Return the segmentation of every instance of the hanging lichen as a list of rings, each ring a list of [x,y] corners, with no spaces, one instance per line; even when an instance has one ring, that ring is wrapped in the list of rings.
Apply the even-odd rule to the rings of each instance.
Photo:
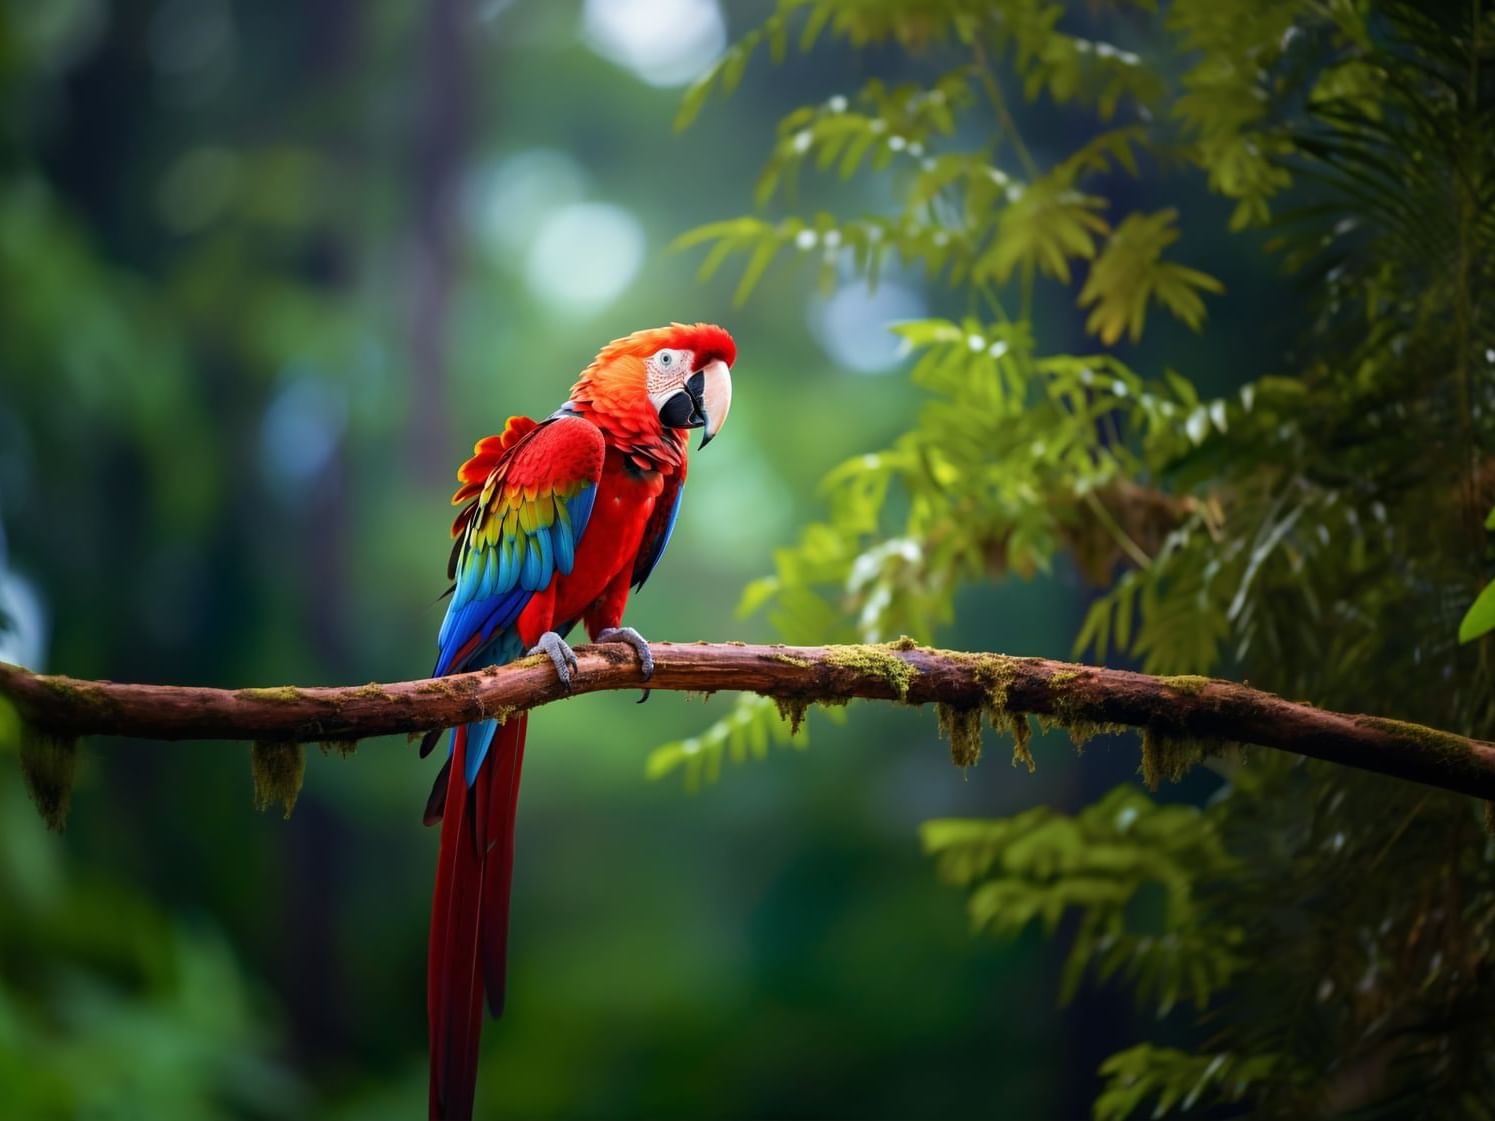
[[[20,759],[26,788],[47,826],[60,832],[64,825],[76,776],[78,759],[78,742],[76,737],[59,736],[42,730],[23,720],[20,729]]]
[[[1142,731],[1141,771],[1143,779],[1149,790],[1156,791],[1164,778],[1174,782],[1179,781],[1193,765],[1202,759],[1204,753],[1200,743],[1149,726]]]
[[[1014,744],[1011,762],[1013,766],[1024,765],[1030,774],[1036,772],[1036,762],[1030,748],[1032,729],[1029,717],[1025,714],[1015,713],[1005,710],[1001,713],[1002,723],[997,722],[997,714],[988,709],[988,717],[995,729],[1008,731],[1013,735]]]
[[[348,737],[347,739],[332,739],[320,741],[319,745],[324,754],[335,754],[344,758],[351,756],[356,751],[359,741]],[[425,733],[411,733],[417,741],[421,739]]]
[[[964,768],[977,764],[981,753],[981,729],[982,709],[972,707],[960,707],[942,702],[935,705],[940,735],[949,742],[952,760],[956,766]]]
[[[301,744],[289,742],[255,742],[251,748],[251,764],[254,787],[254,805],[257,810],[264,811],[273,803],[278,802],[284,806],[284,817],[289,818],[303,782],[305,770],[305,753]]]
[[[798,734],[805,720],[809,702],[801,698],[791,698],[774,696],[772,699],[782,719],[790,725],[790,735]]]
[[[1053,707],[1053,715],[1040,718],[1040,725],[1045,731],[1054,725],[1065,730],[1078,752],[1095,736],[1132,730],[1125,725],[1118,723],[1091,719],[1082,714],[1083,699],[1075,690],[1075,684],[1085,678],[1085,671],[1062,671],[1049,676],[1047,683],[1050,688]]]

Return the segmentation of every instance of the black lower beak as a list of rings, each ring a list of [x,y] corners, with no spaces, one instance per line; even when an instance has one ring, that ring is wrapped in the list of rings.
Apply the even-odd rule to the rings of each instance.
[[[669,398],[660,410],[660,421],[668,427],[685,429],[705,426],[705,416],[698,396],[685,389],[681,389]]]

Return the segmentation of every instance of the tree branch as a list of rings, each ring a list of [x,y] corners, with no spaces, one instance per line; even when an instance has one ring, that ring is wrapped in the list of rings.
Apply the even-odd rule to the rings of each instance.
[[[1154,751],[1153,773],[1178,769],[1211,745],[1246,743],[1293,752],[1487,799],[1495,799],[1495,745],[1385,718],[1325,711],[1231,682],[1199,677],[1162,677],[1048,660],[934,650],[903,641],[882,646],[796,647],[725,644],[655,644],[654,690],[749,691],[775,698],[792,711],[816,702],[862,698],[942,706],[942,724],[954,737],[979,735],[980,712],[1026,741],[1027,713],[1067,726],[1078,740],[1099,730],[1129,727],[1143,731],[1145,751]],[[504,717],[568,697],[547,660],[529,657],[512,665],[438,679],[342,688],[300,687],[237,690],[97,682],[37,674],[0,662],[0,694],[13,702],[27,727],[51,741],[70,741],[84,735],[117,735],[159,739],[233,739],[271,744],[351,740],[385,734],[419,732],[489,717]],[[579,667],[570,695],[642,686],[633,652],[617,644],[578,647]]]

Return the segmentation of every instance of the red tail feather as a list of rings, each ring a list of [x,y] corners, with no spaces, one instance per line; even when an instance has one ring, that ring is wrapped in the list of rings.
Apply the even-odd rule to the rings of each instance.
[[[431,1058],[429,1107],[431,1120],[464,1121],[472,1116],[484,989],[494,1016],[502,1013],[506,986],[506,958],[515,822],[526,720],[522,716],[499,728],[472,788],[463,783],[466,745],[465,729],[457,731],[448,777],[432,914],[428,964],[428,1010]]]

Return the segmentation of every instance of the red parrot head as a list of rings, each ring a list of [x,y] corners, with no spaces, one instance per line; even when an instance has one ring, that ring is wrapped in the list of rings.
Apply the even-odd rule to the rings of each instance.
[[[703,448],[720,431],[730,407],[732,393],[730,368],[735,360],[735,344],[729,332],[717,325],[673,323],[669,326],[642,330],[605,345],[571,391],[571,404],[603,421],[628,422],[632,428],[650,424],[661,433],[675,429],[683,447],[684,430],[701,428]]]

